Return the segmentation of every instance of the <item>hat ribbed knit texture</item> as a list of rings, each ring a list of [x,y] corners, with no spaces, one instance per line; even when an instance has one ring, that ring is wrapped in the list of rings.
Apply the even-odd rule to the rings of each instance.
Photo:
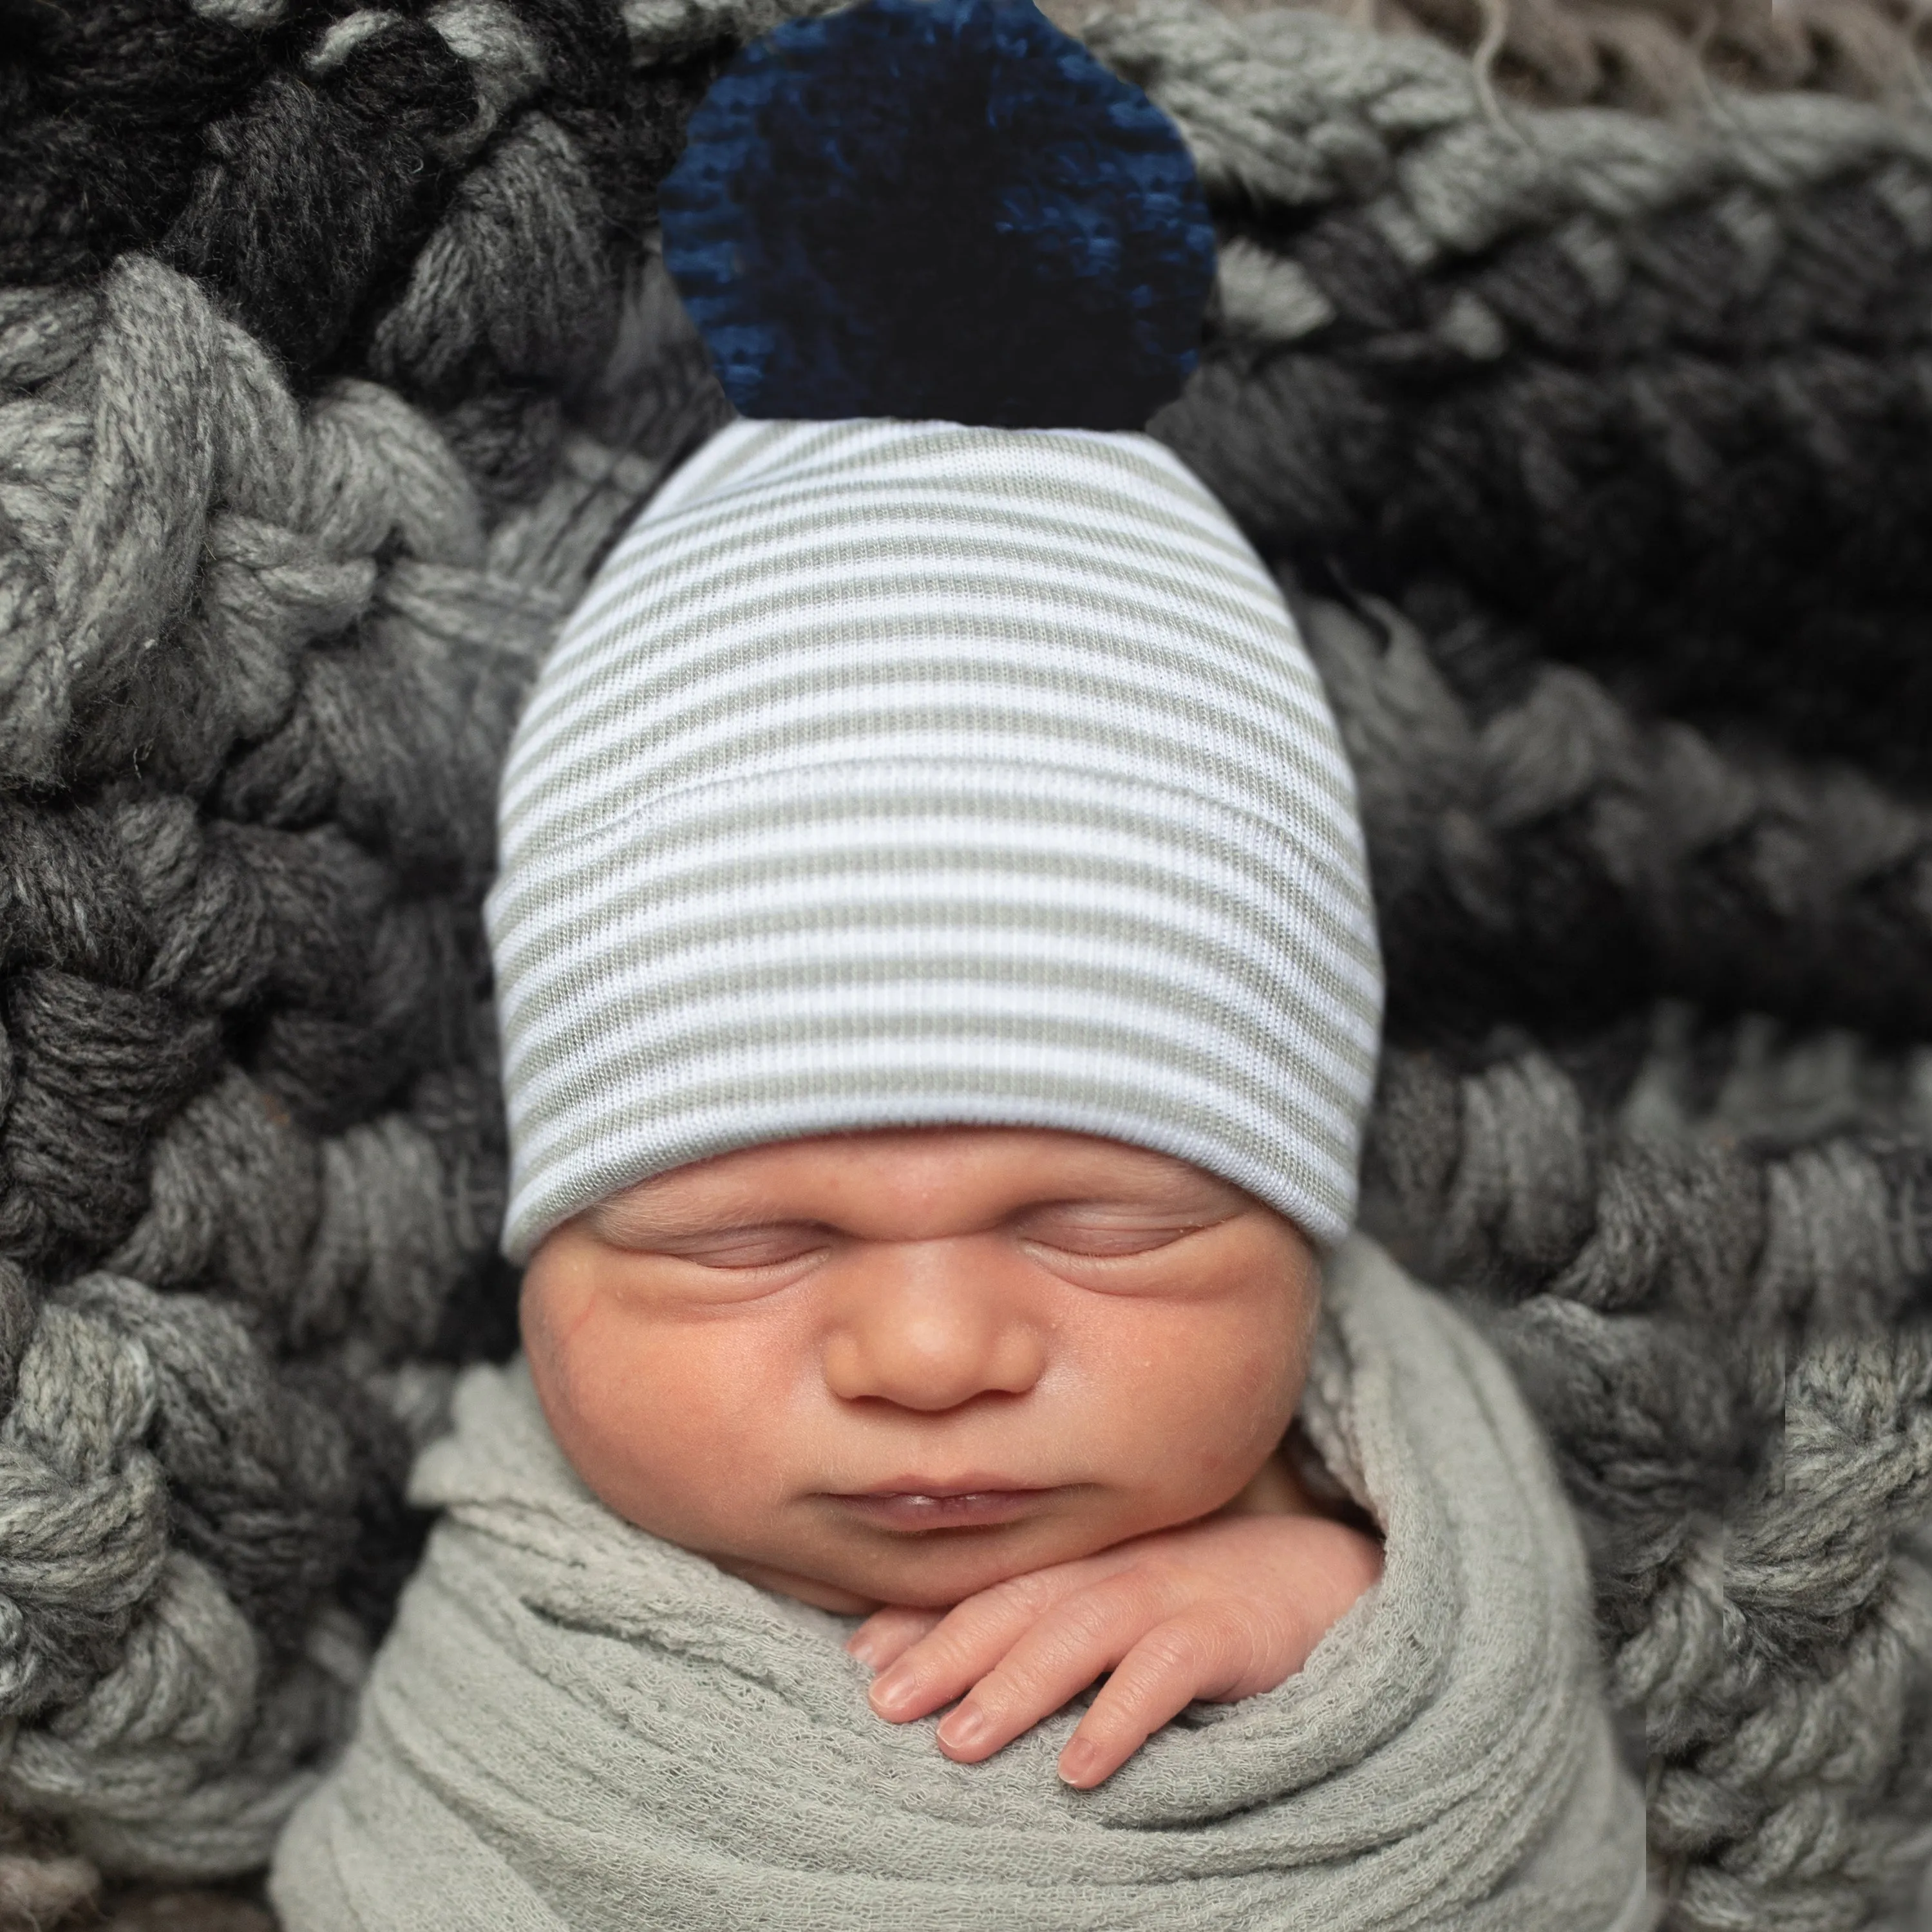
[[[1141,434],[870,420],[733,424],[676,472],[614,552],[548,662],[512,745],[501,802],[501,872],[489,903],[513,1157],[506,1251],[520,1260],[552,1227],[616,1190],[691,1160],[758,1143],[827,1131],[945,1123],[1048,1126],[1112,1137],[1179,1156],[1249,1189],[1325,1244],[1346,1232],[1377,1046],[1382,980],[1352,779],[1324,694],[1274,584],[1225,512],[1176,457]]]

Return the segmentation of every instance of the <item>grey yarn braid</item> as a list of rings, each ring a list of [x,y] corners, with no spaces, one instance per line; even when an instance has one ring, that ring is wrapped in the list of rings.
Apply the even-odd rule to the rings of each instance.
[[[1932,1484],[1932,1336],[1900,1316],[1923,1288],[1932,1162],[1924,1143],[1838,1132],[1773,1154],[1712,1133],[1712,1122],[1664,1103],[1686,1086],[1685,1042],[1668,1029],[1616,1118],[1534,1048],[1457,1079],[1426,1054],[1390,1057],[1373,1156],[1384,1228],[1490,1305],[1492,1325],[1538,1402],[1594,1536],[1613,1695],[1642,1721],[1650,1771],[1652,1839],[1683,1927],[1862,1925],[1874,1899],[1916,1868],[1932,1786],[1925,1731],[1932,1588],[1922,1534]]]
[[[1306,628],[1355,756],[1373,845],[1383,940],[1400,998],[1390,1022],[1397,1036],[1479,1039],[1499,1022],[1584,1032],[1659,997],[1687,999],[1915,1040],[1932,1035],[1932,826],[1922,802],[1844,768],[1810,766],[1762,747],[1729,748],[1688,725],[1637,713],[1583,671],[1534,656],[1522,636],[1457,604],[1444,628],[1430,632],[1386,604],[1361,610],[1300,598]]]
[[[1392,968],[1391,1042],[1370,1164],[1376,1225],[1492,1322],[1538,1402],[1593,1538],[1612,1683],[1649,1757],[1653,1838],[1679,1932],[1850,1932],[1911,1877],[1932,1813],[1932,1605],[1927,1597],[1932,1068],[1925,1047],[1924,512],[1932,504],[1921,366],[1932,320],[1932,141],[1922,121],[1822,94],[1733,96],[1695,124],[1513,105],[1510,68],[1305,12],[1234,23],[1181,0],[1082,30],[1174,114],[1202,162],[1225,242],[1217,334],[1201,377],[1159,424],[1289,575],[1358,762]],[[399,1486],[453,1364],[508,1343],[508,1286],[490,1266],[502,1172],[476,900],[488,873],[495,764],[529,670],[605,544],[720,407],[645,244],[686,111],[729,46],[793,10],[778,0],[452,0],[422,11],[235,0],[92,2],[40,22],[24,81],[0,76],[0,1917],[48,1918],[110,1874],[245,1872],[332,1742],[416,1540]],[[1507,40],[1562,20],[1566,0],[1516,0]],[[1789,86],[1831,79],[1776,66],[1774,34],[1746,78]]]
[[[1929,694],[1918,616],[1932,589],[1927,545],[1928,393],[1919,374],[1932,330],[1932,122],[1818,95],[1726,98],[1720,116],[1689,128],[1624,115],[1495,110],[1466,64],[1427,40],[1363,43],[1340,22],[1292,11],[1229,22],[1175,0],[1097,22],[1094,44],[1184,123],[1231,238],[1222,292],[1229,351],[1154,426],[1214,487],[1264,548],[1336,581],[1369,584],[1387,596],[1422,578],[1449,578],[1575,659],[1640,682],[1647,703],[1692,718],[1755,718],[1802,749],[1857,757],[1875,771],[1923,781],[1925,753],[1888,721]]]
[[[61,794],[8,808],[4,1007],[8,1060],[0,1201],[11,1302],[31,1309],[22,1274],[74,1284],[8,1324],[0,1542],[5,1708],[44,1722],[14,1737],[0,1789],[20,1809],[74,1816],[74,1844],[116,1868],[224,1871],[259,1862],[314,1748],[337,1733],[365,1639],[332,1601],[386,1598],[411,1542],[396,1498],[410,1442],[375,1379],[388,1364],[430,1350],[448,1296],[484,1264],[499,1209],[496,1102],[483,1042],[473,912],[496,759],[523,678],[563,600],[537,576],[491,574],[471,490],[439,437],[391,394],[352,383],[320,400],[306,424],[255,346],[173,271],[124,257],[91,314],[61,338],[66,361],[10,405],[46,508],[13,560],[39,605],[10,630],[5,759],[15,782],[68,776]],[[152,366],[170,345],[186,376]],[[112,442],[95,423],[111,397]]]
[[[1932,1121],[1923,1100],[1922,849],[1916,686],[1870,676],[1787,614],[1895,600],[1900,652],[1923,635],[1923,556],[1874,500],[1923,503],[1926,440],[1884,445],[1891,397],[1917,422],[1925,311],[1891,303],[1924,283],[1928,160],[1923,124],[1809,100],[1737,102],[1701,131],[1606,118],[1490,115],[1473,78],[1427,45],[1388,43],[1351,61],[1342,28],[1294,14],[1230,24],[1178,4],[1096,23],[1090,36],[1183,120],[1236,240],[1223,280],[1220,353],[1156,427],[1210,479],[1266,551],[1331,596],[1297,595],[1360,782],[1390,974],[1390,1049],[1371,1141],[1368,1216],[1420,1270],[1483,1306],[1543,1414],[1593,1535],[1613,1694],[1642,1730],[1654,1850],[1676,1928],[1858,1927],[1912,1880],[1932,1798],[1932,1592],[1924,1529],[1932,1500]],[[1822,209],[1846,214],[1851,278],[1834,286],[1816,242]],[[1865,774],[1804,761],[1819,746],[1867,754]],[[1808,519],[1833,532],[1815,548],[1793,533]],[[1792,1028],[1840,1030],[1782,1046]]]
[[[1486,7],[1474,0],[1322,0],[1325,11],[1388,32],[1434,32],[1490,69],[1499,89],[1548,105],[1601,104],[1668,112],[1694,108],[1720,82],[1733,87],[1786,89],[1817,88],[1907,107],[1922,97],[1923,77],[1915,62],[1927,45],[1928,13],[1916,0],[1782,0],[1774,6],[1745,0],[1504,0]]]
[[[496,766],[527,676],[602,548],[718,403],[672,344],[662,272],[623,234],[715,56],[606,82],[611,17],[558,18],[467,0],[418,23],[377,13],[313,22],[292,70],[256,65],[252,97],[232,92],[164,232],[133,236],[97,276],[0,290],[0,1815],[28,1821],[42,1849],[0,1863],[0,1911],[50,1917],[107,1873],[216,1876],[260,1866],[283,1816],[344,1726],[361,1670],[420,1537],[400,1496],[414,1444],[436,1426],[446,1364],[503,1342],[508,1311],[492,1257],[502,1205],[502,1144],[477,904],[490,868]],[[350,219],[330,181],[290,167],[321,127],[330,80],[388,50],[391,109],[433,41],[428,100],[442,174],[394,145],[357,155],[369,194],[410,201],[413,262],[401,280]],[[3,233],[16,267],[79,245],[59,205],[28,197]],[[214,19],[206,52],[260,27]],[[98,68],[122,21],[80,51]],[[204,26],[170,21],[177,58]]]

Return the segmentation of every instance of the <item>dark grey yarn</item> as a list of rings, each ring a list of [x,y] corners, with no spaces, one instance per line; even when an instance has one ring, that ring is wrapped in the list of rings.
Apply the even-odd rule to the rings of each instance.
[[[1532,638],[1454,598],[1416,598],[1441,628],[1426,628],[1392,606],[1372,602],[1358,610],[1296,596],[1311,643],[1342,715],[1370,826],[1395,1037],[1478,1040],[1503,1022],[1561,1034],[1588,1034],[1659,997],[1915,1040],[1932,1036],[1932,820],[1922,800],[1842,766],[1807,764],[1762,744],[1737,744],[1632,707],[1581,670],[1535,654]]]
[[[1855,1926],[1918,1865],[1932,1787],[1927,1732],[1932,1588],[1923,1534],[1932,1469],[1932,1340],[1916,1312],[1928,1268],[1932,1159],[1925,1142],[1865,1128],[1819,1134],[1816,1088],[1796,1144],[1780,1152],[1735,1139],[1735,1123],[1684,1107],[1722,1061],[1724,1042],[1693,1042],[1671,1026],[1613,1108],[1532,1047],[1457,1079],[1430,1054],[1391,1055],[1378,1120],[1376,1214],[1424,1262],[1480,1299],[1545,1419],[1594,1538],[1613,1696],[1641,1724],[1650,1774],[1652,1843],[1681,1926]],[[1733,1090],[1731,1110],[1761,1121],[1778,1110],[1763,1091]],[[1756,1054],[1756,1083],[1780,1084]]]
[[[1156,426],[1219,491],[1290,582],[1357,760],[1391,970],[1390,1042],[1367,1176],[1373,1225],[1491,1322],[1538,1404],[1592,1538],[1612,1687],[1649,1761],[1652,1837],[1677,1932],[1852,1932],[1912,1879],[1932,1811],[1932,824],[1926,817],[1932,139],[1926,122],[1821,95],[1730,98],[1684,123],[1501,104],[1460,55],[1306,13],[1232,22],[1184,0],[1086,26],[1094,48],[1168,107],[1198,155],[1224,238],[1216,332],[1199,378]],[[652,192],[708,74],[778,0],[454,0],[428,10],[161,0],[0,1],[26,56],[0,74],[0,1921],[50,1919],[108,1874],[244,1873],[332,1742],[417,1539],[399,1484],[453,1364],[507,1345],[509,1285],[493,1268],[502,1155],[477,909],[499,754],[530,668],[607,542],[720,407],[648,252]]]
[[[1696,125],[1506,108],[1427,42],[1360,43],[1336,22],[1294,13],[1229,21],[1169,0],[1090,34],[1184,122],[1228,236],[1216,353],[1154,428],[1200,470],[1283,572],[1334,698],[1360,784],[1390,973],[1390,1048],[1370,1146],[1366,1218],[1418,1270],[1483,1308],[1543,1414],[1593,1539],[1612,1690],[1647,1758],[1652,1846],[1674,1928],[1851,1928],[1904,1898],[1924,1861],[1932,1802],[1932,1099],[1924,986],[1928,437],[1924,422],[1932,124],[1833,101],[1732,98]]]
[[[666,333],[666,286],[646,250],[652,188],[735,23],[692,19],[661,36],[664,58],[632,70],[616,11],[460,0],[427,16],[130,4],[28,18],[27,61],[0,78],[0,250],[11,284],[0,290],[0,1922],[50,1918],[88,1889],[88,1872],[220,1876],[260,1867],[284,1815],[343,1730],[363,1665],[421,1540],[400,1485],[453,1363],[508,1344],[511,1304],[494,1252],[502,1208],[502,1137],[478,903],[489,872],[497,762],[531,669],[604,545],[720,403]]]
[[[1157,424],[1266,548],[1325,578],[1395,596],[1420,578],[1453,578],[1498,615],[1530,626],[1551,652],[1604,668],[1658,708],[1703,720],[1756,720],[1800,749],[1855,756],[1872,770],[1924,781],[1932,752],[1900,718],[1932,703],[1922,616],[1932,588],[1925,356],[1932,343],[1932,120],[1816,95],[1738,96],[1690,125],[1598,111],[1552,113],[1496,106],[1468,65],[1425,40],[1385,40],[1370,60],[1342,22],[1292,11],[1196,27],[1194,8],[1164,3],[1100,28],[1094,45],[1188,124],[1232,247],[1223,284],[1228,351]]]

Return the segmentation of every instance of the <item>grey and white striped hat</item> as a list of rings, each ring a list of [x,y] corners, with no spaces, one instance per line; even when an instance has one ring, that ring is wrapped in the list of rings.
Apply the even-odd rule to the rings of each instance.
[[[519,1260],[565,1219],[628,1184],[692,1160],[760,1142],[840,1130],[947,1123],[1052,1126],[1118,1138],[1182,1156],[1252,1191],[1325,1244],[1346,1232],[1377,1047],[1382,983],[1352,781],[1322,689],[1274,581],[1222,509],[1174,455],[1141,434],[873,420],[734,422],[677,471],[614,551],[545,665],[512,747],[500,809],[501,872],[487,908],[497,979],[513,1166],[506,1251]]]

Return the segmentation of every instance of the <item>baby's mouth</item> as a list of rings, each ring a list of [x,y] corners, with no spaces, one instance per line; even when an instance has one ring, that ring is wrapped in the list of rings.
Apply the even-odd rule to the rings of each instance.
[[[850,1513],[878,1527],[904,1533],[986,1526],[1011,1522],[1025,1514],[1054,1491],[1046,1487],[1010,1486],[993,1480],[930,1485],[914,1478],[862,1492],[832,1492],[831,1498]]]

